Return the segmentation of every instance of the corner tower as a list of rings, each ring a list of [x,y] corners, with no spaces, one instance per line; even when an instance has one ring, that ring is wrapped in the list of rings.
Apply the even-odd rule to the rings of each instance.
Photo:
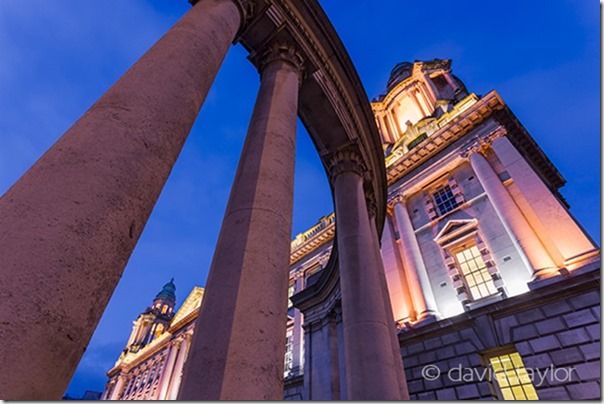
[[[161,290],[156,296],[150,306],[143,311],[133,323],[133,328],[124,352],[136,352],[148,344],[168,329],[170,323],[174,315],[174,309],[176,301],[174,278],[165,284]]]

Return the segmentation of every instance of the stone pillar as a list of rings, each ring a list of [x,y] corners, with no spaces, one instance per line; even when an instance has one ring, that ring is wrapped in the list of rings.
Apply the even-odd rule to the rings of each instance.
[[[337,243],[339,254],[339,265],[345,345],[347,400],[401,400],[402,396],[399,376],[402,372],[401,356],[393,354],[393,343],[395,330],[393,317],[386,315],[391,311],[383,266],[379,252],[379,244],[376,231],[371,229],[372,224],[369,215],[363,187],[363,175],[366,170],[359,155],[354,150],[342,150],[333,155],[329,166],[335,197]]]
[[[303,365],[303,340],[304,338],[302,326],[303,322],[303,313],[295,307],[294,309],[293,341],[293,350],[292,373],[296,375],[302,373]],[[304,277],[303,273],[301,273],[295,280],[295,290],[299,291],[304,288],[303,283]]]
[[[165,400],[176,400],[178,394],[182,379],[184,365],[187,359],[191,343],[191,334],[185,334],[182,341],[180,345],[180,349],[178,355],[170,380],[169,385],[169,389],[166,396]]]
[[[328,313],[322,318],[316,320],[309,324],[305,325],[306,342],[305,345],[306,361],[304,378],[306,397],[304,398],[311,400],[341,400],[339,377],[337,340],[336,323],[335,313]]]
[[[393,201],[393,208],[399,234],[399,239],[403,264],[408,282],[408,286],[416,313],[417,320],[422,320],[431,317],[437,317],[438,311],[431,284],[429,278],[410,217],[403,197],[399,195]]]
[[[162,373],[158,388],[159,392],[157,398],[159,400],[164,400],[166,399],[169,386],[174,367],[174,363],[176,359],[177,353],[181,344],[180,340],[174,340],[170,346]]]
[[[117,378],[117,379],[116,383],[109,396],[108,400],[118,400],[121,394],[123,387],[124,387],[125,377],[122,373]]]
[[[506,136],[499,136],[492,141],[492,147],[497,157],[528,204],[520,207],[529,223],[537,233],[544,246],[559,267],[569,266],[599,255],[596,247],[567,210],[554,195],[527,161],[512,144]]]
[[[409,400],[409,396],[404,369],[398,336],[397,324],[394,318],[388,287],[385,270],[383,272],[383,276],[380,276],[380,281],[382,284],[382,289],[386,292],[382,294],[384,301],[384,306],[386,309],[386,319],[390,321],[395,332],[390,333],[391,347],[395,362],[399,362],[400,366],[395,366],[397,381],[402,400]],[[382,258],[379,242],[379,237],[377,231],[377,224],[375,220],[375,207],[373,203],[369,203],[370,219],[370,227],[373,234],[372,241],[374,245],[373,251],[376,256],[375,258],[377,262],[381,262]]]
[[[498,176],[484,156],[478,151],[471,151],[469,158],[471,166],[481,185],[485,191],[494,209],[506,231],[516,248],[525,265],[531,272],[533,278],[541,278],[555,270],[556,266],[531,227],[524,217]]]
[[[297,53],[288,46],[273,46],[266,54],[251,57],[260,65],[261,84],[223,222],[206,286],[206,290],[196,325],[190,357],[186,365],[180,400],[279,400],[283,398],[283,379],[286,325],[288,276],[292,214],[296,127],[301,61]]]
[[[202,0],[188,12],[41,157],[8,191],[0,200],[0,255],[1,259],[0,306],[0,357],[9,365],[0,369],[0,392],[5,400],[56,400],[61,398],[118,281],[200,109],[222,61],[240,26],[240,10],[231,0]]]
[[[394,320],[401,323],[410,323],[413,309],[413,303],[408,288],[408,282],[405,276],[405,270],[402,265],[402,260],[398,243],[394,236],[392,218],[388,215],[383,229],[381,250],[390,300],[391,301]]]

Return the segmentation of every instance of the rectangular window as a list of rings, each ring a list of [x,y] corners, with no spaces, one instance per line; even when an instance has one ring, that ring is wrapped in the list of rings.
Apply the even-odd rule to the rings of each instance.
[[[440,215],[443,215],[455,209],[458,205],[454,194],[449,185],[445,185],[437,189],[433,194],[433,196],[435,203]]]
[[[475,245],[455,253],[456,260],[465,282],[471,294],[472,299],[475,300],[489,296],[497,293],[497,289],[478,248]]]
[[[291,328],[286,331],[286,349],[284,361],[285,366],[284,367],[284,377],[288,375],[292,369],[293,365],[293,329]]]
[[[294,284],[290,284],[288,288],[288,309],[292,307],[293,305],[293,304],[290,299],[293,295],[295,291],[295,286]]]
[[[500,392],[504,400],[537,400],[539,399],[530,377],[524,365],[521,356],[516,352],[490,357],[489,361]]]

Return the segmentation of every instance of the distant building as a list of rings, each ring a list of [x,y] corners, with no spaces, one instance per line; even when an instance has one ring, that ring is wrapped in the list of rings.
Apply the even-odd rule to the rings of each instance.
[[[399,328],[399,340],[411,399],[580,399],[599,398],[600,322],[600,250],[572,217],[559,189],[566,181],[494,90],[481,97],[469,91],[451,71],[450,60],[434,60],[425,62],[399,63],[392,71],[385,93],[371,103],[382,138],[389,186],[389,212],[383,233],[381,248],[393,314]],[[331,251],[336,219],[332,213],[291,242],[289,295],[294,302],[288,308],[285,363],[285,399],[346,399],[341,305],[337,272],[324,270]],[[110,380],[103,397],[107,399],[170,399],[176,396],[186,349],[203,290],[196,287],[173,318],[174,288],[167,284],[150,307],[137,319],[125,351],[109,374]],[[576,369],[570,379],[536,382],[527,376],[529,371],[551,368]],[[494,371],[493,379],[451,380],[443,376],[460,366],[480,372],[488,368]],[[428,364],[437,367],[440,376],[432,379],[421,372]]]
[[[171,400],[176,398],[181,379],[183,366],[188,352],[194,323],[204,292],[203,288],[195,287],[189,294],[178,311],[174,312],[176,300],[174,281],[172,280],[165,285],[149,307],[134,321],[132,330],[125,348],[112,369],[108,371],[109,379],[101,400]]]

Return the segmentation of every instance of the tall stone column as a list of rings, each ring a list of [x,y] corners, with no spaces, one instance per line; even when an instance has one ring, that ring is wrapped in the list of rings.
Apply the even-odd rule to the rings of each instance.
[[[297,309],[294,309],[294,314],[293,337],[292,335],[293,343],[293,350],[292,371],[294,374],[298,374],[302,373],[303,359],[302,357],[303,353],[303,342],[304,338],[302,326],[303,322],[303,315],[301,311]],[[295,290],[299,291],[303,289],[303,284],[304,276],[302,272],[295,278]]]
[[[170,384],[170,382],[174,367],[174,363],[181,343],[178,339],[172,342],[169,348],[169,350],[164,367],[162,373],[158,388],[158,393],[157,400],[165,400],[167,396],[168,391]]]
[[[395,329],[393,317],[386,315],[391,311],[376,231],[371,229],[372,224],[368,213],[363,186],[363,175],[366,170],[359,155],[354,150],[344,150],[333,154],[330,169],[335,196],[337,247],[338,245],[345,349],[347,398],[351,400],[399,400],[403,398],[399,376],[402,372],[402,364],[400,356],[393,353],[393,345]]]
[[[438,311],[432,288],[411,220],[404,199],[399,195],[393,199],[393,208],[400,239],[401,254],[409,287],[409,291],[411,295],[417,318],[419,320],[437,316]]]
[[[0,200],[0,325],[0,358],[9,365],[0,369],[0,391],[4,400],[60,399],[68,383],[118,281],[200,109],[222,61],[240,26],[241,18],[238,6],[231,0],[202,0],[188,12],[133,66],[17,181]]]
[[[261,84],[223,222],[206,286],[206,290],[196,325],[190,357],[187,362],[179,400],[216,400],[220,399],[241,400],[282,399],[286,324],[288,275],[292,216],[296,127],[301,61],[296,51],[286,46],[274,46],[264,54],[252,57],[261,72]]]
[[[112,389],[108,399],[111,400],[118,400],[124,387],[125,377],[123,374],[120,374],[117,379],[117,381],[113,389]]]
[[[514,146],[506,136],[499,136],[492,141],[492,147],[497,157],[513,180],[516,186],[527,203],[525,209],[521,208],[531,226],[535,229],[544,246],[559,267],[570,266],[574,263],[580,262],[599,255],[599,251],[567,210],[548,188],[528,162]]]
[[[191,343],[191,334],[185,334],[183,337],[178,355],[171,378],[170,377],[169,388],[165,400],[176,400],[182,380],[183,372],[184,365],[188,355],[190,349]]]
[[[555,270],[556,266],[545,249],[496,173],[483,155],[478,151],[470,151],[469,159],[471,166],[481,185],[485,191],[495,211],[526,266],[531,271],[533,278],[541,278]]]

